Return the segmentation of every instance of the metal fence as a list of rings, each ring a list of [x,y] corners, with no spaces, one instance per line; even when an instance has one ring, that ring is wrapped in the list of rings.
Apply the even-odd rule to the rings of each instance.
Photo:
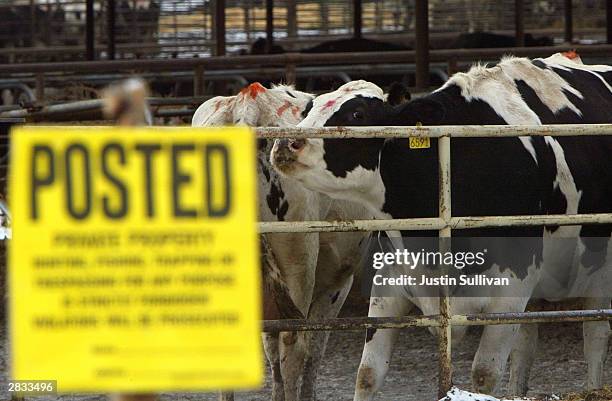
[[[570,125],[518,126],[449,126],[427,127],[336,127],[314,129],[294,128],[257,128],[257,138],[363,138],[426,137],[438,138],[439,172],[439,217],[433,218],[378,220],[283,222],[259,222],[259,233],[296,232],[353,231],[404,230],[438,230],[440,238],[450,238],[452,229],[463,229],[488,227],[595,224],[612,224],[612,213],[564,215],[484,216],[472,217],[453,217],[451,213],[451,137],[500,137],[539,136],[579,136],[612,135],[612,124],[595,124],[583,125]],[[286,320],[264,321],[263,332],[295,331],[344,330],[374,328],[438,327],[439,373],[438,396],[443,397],[452,385],[451,356],[451,326],[512,324],[554,322],[578,322],[612,320],[612,309],[538,312],[450,315],[449,298],[447,293],[440,298],[440,314],[432,316],[412,316],[381,318],[346,318],[315,320]]]
[[[117,57],[122,58],[210,55],[215,45],[215,2],[202,0],[113,0],[93,3],[95,45],[97,57],[109,57],[105,53],[108,42],[108,17],[113,14]],[[5,56],[11,61],[76,60],[84,58],[87,8],[85,0],[3,0],[0,4],[3,25],[0,29],[0,57]],[[274,5],[274,37],[289,50],[298,50],[318,42],[351,34],[354,9],[352,0],[275,0]],[[515,0],[429,0],[430,26],[433,35],[462,32],[495,31],[513,34],[515,26]],[[415,0],[362,0],[363,33],[382,37],[391,34],[394,41],[405,41],[415,29]],[[256,38],[266,35],[266,9],[264,0],[226,0],[227,45],[230,52],[246,51]],[[523,7],[525,29],[538,35],[547,35],[559,41],[563,39],[563,21],[567,2],[563,0],[525,0]],[[605,0],[570,1],[574,16],[574,32],[577,40],[600,41],[605,38]],[[109,14],[111,4],[115,6]],[[404,37],[393,37],[399,33]]]

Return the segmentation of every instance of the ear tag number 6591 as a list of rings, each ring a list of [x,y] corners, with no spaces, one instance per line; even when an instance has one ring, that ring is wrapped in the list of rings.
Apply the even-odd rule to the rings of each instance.
[[[430,148],[430,138],[428,137],[410,137],[409,140],[409,145],[410,149],[419,149]]]

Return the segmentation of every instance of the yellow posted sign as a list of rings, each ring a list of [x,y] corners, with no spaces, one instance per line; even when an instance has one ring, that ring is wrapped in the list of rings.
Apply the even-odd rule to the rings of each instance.
[[[263,377],[260,338],[260,277],[256,231],[255,147],[253,133],[245,128],[201,129],[159,129],[24,127],[13,131],[10,191],[14,233],[10,248],[11,336],[13,351],[13,375],[15,379],[57,380],[59,391],[163,391],[253,387],[259,385]]]

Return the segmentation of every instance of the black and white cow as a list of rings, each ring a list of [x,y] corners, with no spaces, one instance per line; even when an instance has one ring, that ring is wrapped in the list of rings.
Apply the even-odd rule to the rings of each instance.
[[[584,64],[560,54],[545,59],[505,58],[495,67],[474,66],[468,73],[457,73],[442,87],[428,95],[395,108],[385,103],[380,88],[365,81],[352,82],[331,93],[316,98],[309,114],[298,126],[305,127],[339,126],[490,125],[526,125],[612,122],[612,67]],[[454,139],[451,152],[453,216],[565,214],[612,212],[612,137],[564,137],[476,138]],[[435,217],[438,212],[438,167],[437,142],[434,138],[429,149],[410,149],[407,139],[337,139],[277,140],[271,154],[273,166],[284,175],[296,178],[308,188],[325,193],[334,198],[360,201],[378,218]],[[550,273],[575,268],[587,276],[590,287],[582,293],[612,294],[611,288],[598,288],[612,269],[611,225],[595,226],[535,227],[481,230],[479,235],[500,236],[567,238],[574,239],[574,247],[559,249],[545,245],[539,256],[523,266],[522,285],[528,295],[538,285],[545,286]],[[511,350],[512,358],[510,392],[525,393],[538,329],[533,325],[486,326],[472,368],[472,379],[475,390],[491,392],[502,375]],[[397,329],[368,332],[356,383],[355,400],[369,400],[380,387],[387,371]],[[587,388],[600,387],[610,327],[608,322],[585,322],[584,327],[584,349],[588,367]],[[524,311],[530,296],[517,297],[497,289],[488,297],[451,299],[451,313]],[[438,313],[438,301],[433,298],[421,298],[408,294],[401,297],[373,297],[370,302],[370,316],[395,316],[408,313],[413,302],[427,315]],[[603,249],[607,257],[594,265],[582,258],[593,247]],[[586,298],[585,307],[589,309],[610,308],[609,298]],[[472,231],[453,230],[453,236],[477,235]],[[453,339],[458,340],[464,329],[453,327]],[[575,289],[568,286],[564,295],[570,297]],[[604,241],[590,241],[587,237],[603,237]],[[516,266],[497,266],[512,271]]]

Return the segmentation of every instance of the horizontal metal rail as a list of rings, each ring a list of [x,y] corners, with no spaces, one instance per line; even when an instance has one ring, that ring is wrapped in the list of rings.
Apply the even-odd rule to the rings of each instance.
[[[269,127],[256,129],[258,138],[393,138],[426,137],[438,138],[447,136],[460,138],[471,137],[507,137],[530,136],[559,136],[612,135],[612,124],[567,124],[563,125],[493,125],[431,126],[426,127],[402,126],[358,127],[338,127],[304,128],[295,127],[287,128]]]
[[[230,68],[242,66],[307,65],[317,65],[354,64],[360,63],[369,64],[392,63],[396,62],[403,63],[416,61],[416,51],[410,51],[319,53],[314,54],[298,53],[291,53],[272,55],[223,56],[217,57],[174,59],[138,59],[130,60],[58,62],[13,64],[0,65],[0,73],[44,73],[73,71],[98,73],[125,70],[161,70],[172,71],[189,70],[198,66],[208,69]],[[496,59],[506,54],[529,57],[539,57],[562,51],[576,50],[581,56],[596,55],[609,56],[612,52],[612,45],[562,45],[560,46],[500,48],[484,49],[455,49],[433,50],[429,51],[429,59],[433,62],[446,62],[450,60],[460,61],[461,60]]]
[[[381,329],[417,327],[440,327],[442,318],[439,314],[429,316],[376,317],[339,318],[331,319],[309,319],[263,320],[263,332],[314,331],[357,330],[372,328]],[[524,312],[486,313],[459,315],[454,315],[449,318],[449,324],[453,326],[468,326],[537,323],[550,323],[596,321],[612,320],[612,309],[595,310],[550,311]]]
[[[413,231],[418,230],[440,230],[447,226],[453,229],[464,229],[485,228],[509,226],[571,225],[594,224],[612,224],[612,213],[600,213],[596,214],[556,215],[483,216],[452,217],[447,224],[442,218],[422,218],[375,220],[331,221],[268,222],[259,222],[259,233],[284,233],[297,232],[301,233],[328,232],[382,231],[391,230]]]

